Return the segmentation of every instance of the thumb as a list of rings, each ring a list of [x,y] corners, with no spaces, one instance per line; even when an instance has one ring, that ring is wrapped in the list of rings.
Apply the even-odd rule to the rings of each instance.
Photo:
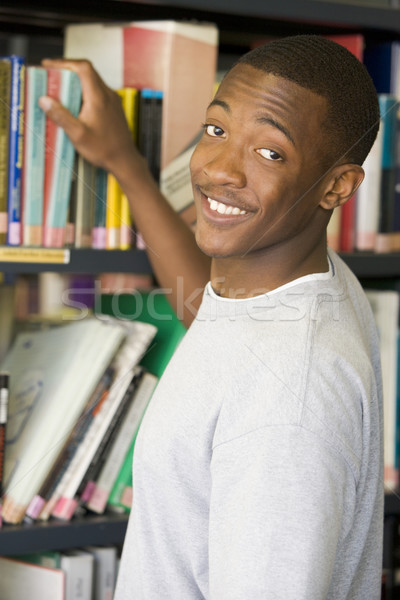
[[[57,125],[64,129],[66,133],[73,143],[75,139],[77,139],[79,133],[82,126],[78,118],[74,117],[60,102],[48,96],[42,96],[38,102],[40,107],[51,120]]]

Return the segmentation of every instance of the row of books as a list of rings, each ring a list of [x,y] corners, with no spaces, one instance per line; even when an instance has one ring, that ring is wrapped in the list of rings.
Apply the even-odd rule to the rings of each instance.
[[[330,228],[331,243],[337,249],[344,252],[350,252],[354,250],[384,252],[400,251],[400,76],[400,41],[391,41],[366,44],[362,34],[341,37],[344,45],[353,44],[349,47],[366,66],[378,92],[381,118],[380,130],[376,141],[364,164],[365,178],[359,189],[351,201],[341,208],[333,219]]]
[[[376,142],[364,164],[365,178],[356,194],[343,206],[334,210],[328,229],[328,243],[334,250],[342,252],[364,251],[385,252],[400,251],[400,72],[400,41],[392,41],[367,43],[363,35],[359,34],[331,35],[327,37],[345,47],[364,63],[370,74],[379,96],[381,119],[380,129]],[[264,39],[253,43],[253,47],[269,41]]]
[[[400,304],[400,285],[398,281],[391,289],[366,289],[366,293],[371,305],[379,333],[383,386],[384,408],[384,481],[387,492],[397,492],[400,482],[399,476],[400,468],[400,330],[399,326]]]
[[[119,567],[121,550],[119,546],[88,546],[67,551],[50,551],[40,552],[14,557],[0,556],[0,596],[5,599],[22,600],[28,598],[32,600],[84,600],[111,600],[113,596]]]
[[[51,515],[66,520],[71,519],[77,509],[97,497],[94,507],[100,513],[99,495],[107,503],[106,486],[110,486],[110,476],[115,477],[132,444],[142,416],[158,379],[138,364],[157,332],[154,325],[136,321],[123,321],[102,315],[53,326],[40,330],[22,332],[17,335],[2,365],[2,371],[9,372],[10,392],[5,452],[2,518],[7,523],[19,523],[25,518],[47,520]],[[121,443],[120,432],[124,438],[122,450]],[[110,461],[113,456],[113,462],[110,473]]]
[[[23,57],[9,56],[0,59],[0,244],[54,247],[70,246],[104,248],[127,248],[136,244],[127,201],[113,177],[75,155],[72,144],[62,130],[45,117],[38,105],[38,97],[47,95],[57,98],[75,115],[79,113],[81,101],[80,81],[76,74],[66,69],[48,69],[27,65]],[[188,162],[171,169],[171,163],[189,148],[199,129],[205,108],[212,97],[216,68],[218,30],[214,25],[205,23],[180,23],[174,21],[121,23],[106,27],[102,24],[72,25],[66,28],[64,57],[90,60],[108,85],[120,93],[127,121],[139,148],[146,158],[155,179],[160,181],[160,172],[168,167],[168,171],[164,178],[167,198],[175,205],[176,183],[181,190],[184,172],[185,200],[178,199],[179,213],[190,207],[190,220],[193,216]],[[172,183],[174,188],[172,194],[167,193]]]
[[[398,98],[392,94],[379,94],[379,100],[381,116],[381,124],[375,143],[363,165],[365,177],[360,187],[351,199],[343,206],[335,209],[328,227],[328,243],[334,250],[343,252],[364,251],[374,251],[380,253],[400,251],[400,106]]]
[[[4,495],[2,513],[4,523],[21,523],[24,519],[46,521],[50,518],[69,520],[81,512],[129,511],[132,497],[132,458],[138,428],[158,380],[185,331],[184,327],[173,313],[167,298],[156,290],[137,291],[98,294],[93,304],[95,288],[93,281],[74,282],[74,275],[49,273],[38,275],[38,296],[45,296],[41,314],[20,319],[5,331],[9,347],[2,348],[3,358],[0,362],[0,370],[10,373],[10,392],[4,467]],[[15,306],[17,283],[3,283],[0,287],[0,306],[6,309],[10,321],[10,308]],[[64,289],[79,299],[80,310],[65,306]],[[47,303],[48,290],[54,301]]]
[[[3,149],[0,168],[2,174],[0,194],[0,243],[17,246],[120,248],[125,249],[132,247],[135,241],[128,203],[114,177],[89,163],[76,153],[65,132],[48,118],[38,105],[39,97],[46,95],[56,98],[76,116],[80,110],[81,90],[78,75],[66,69],[46,69],[36,66],[26,66],[23,57],[11,56],[0,60],[0,96]],[[160,169],[163,92],[146,89],[125,88],[118,90],[126,118],[133,136],[140,150],[147,159],[155,179],[159,181]]]

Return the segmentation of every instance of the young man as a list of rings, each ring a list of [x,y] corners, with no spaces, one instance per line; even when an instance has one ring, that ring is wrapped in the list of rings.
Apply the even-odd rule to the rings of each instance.
[[[333,209],[349,200],[363,179],[362,164],[377,134],[379,115],[376,92],[363,66],[345,49],[320,37],[298,36],[273,42],[244,56],[228,73],[207,110],[203,136],[193,156],[191,168],[197,214],[196,241],[202,255],[159,194],[122,129],[112,96],[86,63],[63,63],[81,73],[85,102],[78,121],[48,99],[41,104],[56,121],[65,127],[79,151],[114,172],[131,200],[134,217],[151,246],[150,256],[169,288],[178,274],[190,273],[187,291],[203,287],[210,256],[211,268],[200,309],[159,384],[141,428],[135,451],[133,507],[126,537],[115,600],[273,600],[378,600],[380,596],[383,515],[382,404],[378,341],[370,308],[359,283],[340,259],[326,248],[326,227]],[[160,266],[168,249],[176,262],[166,275]],[[155,219],[163,229],[152,237],[150,221]],[[109,134],[109,149],[98,149]],[[112,128],[119,131],[121,150]]]

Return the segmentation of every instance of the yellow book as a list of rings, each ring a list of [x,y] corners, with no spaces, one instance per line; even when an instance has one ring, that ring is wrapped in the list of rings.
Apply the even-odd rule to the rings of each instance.
[[[106,249],[120,249],[121,212],[122,191],[116,179],[112,174],[108,174],[107,181],[106,219]]]
[[[121,88],[118,92],[122,100],[122,105],[129,128],[135,141],[137,137],[138,102],[139,94],[136,88]],[[130,213],[129,203],[126,195],[122,193],[121,196],[121,208],[120,239],[120,249],[129,249],[132,245],[132,233],[133,225]]]

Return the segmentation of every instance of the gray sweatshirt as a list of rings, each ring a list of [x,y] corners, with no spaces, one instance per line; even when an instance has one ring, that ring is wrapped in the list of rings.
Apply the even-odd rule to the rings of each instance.
[[[266,295],[244,300],[219,298],[208,284],[198,316],[185,336],[162,377],[143,422],[136,445],[134,460],[134,499],[120,567],[115,600],[376,600],[380,598],[383,516],[382,397],[378,338],[370,307],[357,280],[339,257],[330,251],[331,271],[302,277]]]

